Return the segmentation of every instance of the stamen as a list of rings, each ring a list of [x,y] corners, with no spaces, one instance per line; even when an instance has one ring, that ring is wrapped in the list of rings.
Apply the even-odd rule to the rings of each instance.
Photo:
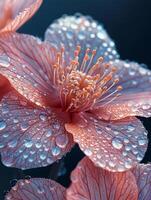
[[[61,102],[62,108],[67,112],[79,112],[86,111],[94,107],[99,106],[103,106],[107,104],[112,101],[119,96],[119,91],[122,91],[122,86],[118,85],[116,87],[111,93],[109,93],[111,89],[115,87],[116,84],[118,84],[119,80],[118,78],[114,78],[117,68],[108,63],[103,63],[103,57],[99,57],[94,65],[94,59],[96,54],[96,50],[87,49],[81,63],[79,63],[79,56],[81,51],[81,47],[77,46],[74,52],[74,59],[69,63],[69,67],[64,65],[64,57],[65,49],[63,48],[57,53],[55,65],[54,63],[53,68],[53,83],[59,91]]]

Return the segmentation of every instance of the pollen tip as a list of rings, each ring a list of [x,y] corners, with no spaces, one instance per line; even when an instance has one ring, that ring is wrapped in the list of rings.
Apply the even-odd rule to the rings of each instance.
[[[118,91],[121,91],[123,88],[120,84],[117,88]]]

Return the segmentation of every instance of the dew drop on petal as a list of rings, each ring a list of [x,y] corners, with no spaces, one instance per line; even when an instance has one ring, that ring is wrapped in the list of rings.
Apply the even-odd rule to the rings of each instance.
[[[122,141],[120,139],[116,138],[115,137],[112,141],[112,143],[113,147],[117,149],[121,149],[123,146]]]
[[[33,144],[34,143],[30,140],[26,140],[24,144],[26,146],[24,147],[31,148]]]
[[[10,58],[6,55],[1,55],[0,58],[0,66],[5,67],[9,67],[10,65]]]
[[[52,136],[52,130],[50,129],[48,129],[46,133],[46,137],[48,137]]]
[[[17,140],[13,140],[8,143],[8,147],[13,148],[15,148],[17,145]]]
[[[143,139],[139,139],[138,142],[139,145],[142,146],[147,144],[147,140]]]
[[[22,131],[26,131],[28,129],[29,125],[26,123],[22,123],[21,125],[21,129]]]
[[[39,115],[39,117],[42,121],[46,121],[47,119],[47,115],[42,113]]]
[[[6,122],[4,121],[0,121],[0,131],[6,128]]]
[[[61,151],[59,147],[55,146],[57,147],[53,147],[52,150],[52,155],[54,156],[58,156],[59,155]]]
[[[65,135],[61,135],[61,134],[56,137],[56,142],[57,146],[59,146],[61,148],[65,148],[68,143],[68,137]]]
[[[131,125],[128,125],[128,131],[130,131],[130,132],[135,130],[135,127]]]

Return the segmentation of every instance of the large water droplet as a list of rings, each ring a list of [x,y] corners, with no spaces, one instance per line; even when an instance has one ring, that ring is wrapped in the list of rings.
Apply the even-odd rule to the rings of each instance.
[[[52,155],[54,156],[58,156],[59,155],[61,151],[59,147],[55,146],[57,147],[53,147],[52,150]]]
[[[31,148],[33,144],[32,140],[26,140],[24,144],[26,146],[24,147]]]
[[[57,146],[59,146],[61,148],[65,148],[68,143],[68,139],[67,135],[58,135],[56,138],[56,142]]]
[[[5,67],[9,67],[10,65],[10,58],[6,55],[1,55],[0,58],[0,66]]]
[[[123,146],[123,145],[122,141],[118,138],[114,138],[112,141],[112,143],[113,147],[117,149],[121,149]]]
[[[4,121],[0,121],[0,131],[6,128],[6,122]]]

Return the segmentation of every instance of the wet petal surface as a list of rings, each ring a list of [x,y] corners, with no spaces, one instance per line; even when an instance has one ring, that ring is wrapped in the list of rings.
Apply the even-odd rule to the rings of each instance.
[[[46,166],[52,163],[63,156],[67,152],[70,150],[73,144],[72,136],[64,130],[64,120],[68,120],[68,116],[59,112],[55,111],[51,109],[46,109],[36,108],[29,104],[23,97],[17,96],[15,92],[11,92],[4,96],[0,105],[0,150],[3,164],[9,167],[15,167],[25,169]]]
[[[11,31],[15,31],[19,28],[27,21],[33,16],[38,9],[42,3],[42,0],[27,0],[29,1],[21,0],[3,0],[0,4],[0,12],[1,10],[0,19],[0,32]]]
[[[79,61],[81,60],[84,55],[87,48],[90,48],[91,50],[96,49],[97,51],[96,58],[95,56],[94,63],[95,63],[97,58],[101,56],[103,56],[106,61],[109,60],[113,60],[119,57],[116,51],[114,43],[101,25],[100,25],[95,21],[89,17],[84,16],[80,15],[76,15],[74,16],[65,16],[57,20],[51,25],[49,27],[46,32],[45,36],[45,40],[49,42],[59,49],[63,46],[65,47],[65,60],[70,60],[73,58],[74,54],[74,49],[75,51],[77,45],[80,45],[82,53],[81,53]]]
[[[72,183],[68,190],[67,191],[67,200],[119,200],[117,199],[126,200],[137,200],[138,193],[136,184],[135,179],[132,173],[128,171],[129,172],[117,173],[113,173],[94,166],[94,164],[89,159],[85,157],[79,164],[73,172],[71,177]]]
[[[136,179],[137,185],[138,185],[139,195],[138,200],[150,200],[151,198],[151,164],[138,164],[136,168],[132,169],[132,171]]]
[[[111,63],[117,68],[117,72],[115,75],[116,78],[119,78],[119,82],[118,84],[123,88],[120,92],[121,95],[116,98],[113,101],[114,95],[110,96],[103,101],[101,103],[99,107],[95,112],[101,117],[105,119],[117,119],[124,118],[128,116],[137,116],[150,117],[151,115],[151,71],[142,67],[142,66],[136,63],[132,62],[117,61]],[[106,96],[111,93],[115,90],[114,86],[106,95]]]
[[[65,200],[65,188],[56,182],[51,180],[39,178],[33,178],[29,180],[21,180],[12,188],[10,192],[6,195],[5,200],[44,200]]]
[[[147,148],[147,133],[141,122],[135,117],[127,118],[117,121],[102,121],[97,118],[93,115],[89,113],[81,115],[75,114],[73,118],[71,123],[65,125],[67,131],[73,134],[74,139],[79,145],[82,151],[98,166],[111,171],[119,171],[119,172],[127,170],[134,166],[143,159],[145,152]]]
[[[5,76],[16,90],[30,101],[36,104],[41,106],[54,105],[58,104],[59,99],[56,91],[52,84],[52,72],[51,68],[55,59],[55,50],[48,45],[44,44],[37,38],[27,35],[14,33],[12,34],[4,34],[0,39],[0,73]]]

